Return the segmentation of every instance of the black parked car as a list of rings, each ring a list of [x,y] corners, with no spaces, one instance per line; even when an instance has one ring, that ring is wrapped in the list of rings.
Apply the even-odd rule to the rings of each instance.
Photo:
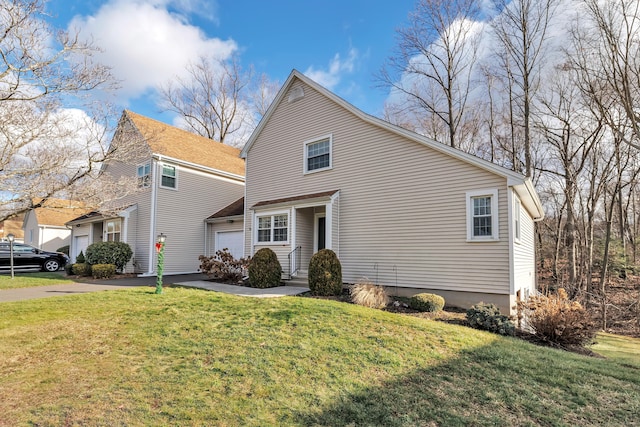
[[[13,243],[13,249],[14,269],[39,268],[44,271],[54,272],[65,266],[69,262],[69,258],[66,254],[59,252],[50,252],[41,250],[26,244],[18,243]],[[1,241],[0,244],[0,270],[5,270],[10,269],[10,242]]]

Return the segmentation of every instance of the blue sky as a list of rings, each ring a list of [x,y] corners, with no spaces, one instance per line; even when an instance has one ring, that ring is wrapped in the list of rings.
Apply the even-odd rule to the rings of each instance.
[[[374,1],[352,0],[297,1],[289,0],[221,0],[217,1],[195,0],[52,0],[47,4],[54,25],[61,28],[78,28],[84,36],[90,35],[105,51],[99,59],[113,68],[114,73],[123,83],[117,97],[118,106],[170,123],[175,119],[170,113],[161,114],[156,105],[155,87],[183,70],[186,63],[202,54],[214,54],[224,58],[233,53],[238,54],[244,68],[252,64],[256,71],[282,83],[294,68],[306,74],[356,106],[371,114],[380,115],[387,92],[376,86],[374,75],[392,53],[396,42],[396,29],[406,24],[408,14],[413,8],[415,0]]]

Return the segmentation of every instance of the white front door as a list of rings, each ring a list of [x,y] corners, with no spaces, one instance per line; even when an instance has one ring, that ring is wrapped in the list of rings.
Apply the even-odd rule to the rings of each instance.
[[[243,254],[244,241],[243,236],[243,231],[227,231],[223,232],[217,232],[216,235],[215,251],[221,250],[228,247],[230,253],[234,256],[235,259],[239,259],[242,258]]]
[[[78,255],[81,251],[86,255],[86,250],[88,246],[89,238],[89,236],[86,235],[82,236],[75,236],[74,239],[72,259],[74,263]]]

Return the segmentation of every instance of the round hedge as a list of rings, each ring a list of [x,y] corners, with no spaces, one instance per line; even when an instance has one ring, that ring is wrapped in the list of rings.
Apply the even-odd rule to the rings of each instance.
[[[268,248],[262,248],[255,253],[248,267],[249,285],[255,288],[267,288],[280,286],[282,273],[282,268],[274,251]]]
[[[341,294],[343,286],[341,264],[335,252],[329,249],[322,249],[312,256],[309,265],[308,278],[310,291],[313,295],[322,296],[336,296]]]
[[[414,309],[424,312],[436,312],[442,310],[445,304],[444,298],[438,295],[429,293],[420,293],[411,297],[409,302],[409,306]]]
[[[106,241],[91,244],[86,250],[86,262],[92,265],[99,264],[112,264],[116,266],[117,270],[122,271],[127,263],[131,260],[133,253],[130,247],[127,243],[121,242]]]

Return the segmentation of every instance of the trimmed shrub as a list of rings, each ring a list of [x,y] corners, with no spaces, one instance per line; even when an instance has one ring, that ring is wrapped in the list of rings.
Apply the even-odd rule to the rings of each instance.
[[[66,275],[72,275],[73,273],[73,264],[69,263],[67,263],[64,268]]]
[[[282,269],[275,252],[268,248],[262,248],[255,253],[251,260],[248,267],[249,285],[255,288],[266,288],[280,286],[282,274]]]
[[[357,283],[350,287],[350,294],[352,302],[356,304],[371,308],[381,309],[386,307],[389,303],[390,299],[383,286],[378,286],[366,280]]]
[[[69,245],[64,245],[66,246],[61,247],[56,250],[56,252],[60,252],[65,253],[68,257],[69,255]]]
[[[76,263],[85,263],[86,261],[85,254],[84,256],[83,251],[80,251],[76,258]]]
[[[570,300],[565,290],[561,287],[554,296],[535,296],[524,302],[519,303],[519,308],[523,309],[526,325],[532,329],[534,334],[543,341],[558,345],[584,345],[590,343],[596,335],[597,329],[595,322],[579,302]]]
[[[444,298],[438,295],[430,293],[420,293],[412,296],[409,300],[409,304],[410,308],[423,312],[437,312],[442,310],[445,304]]]
[[[310,261],[308,273],[309,287],[313,295],[322,296],[336,296],[341,294],[343,286],[341,264],[335,252],[329,249],[322,249],[313,255]]]
[[[91,266],[91,273],[94,279],[102,279],[111,278],[115,275],[116,271],[116,266],[112,264],[96,264]]]
[[[200,264],[200,271],[206,274],[210,277],[216,279],[226,282],[237,283],[241,282],[246,273],[251,258],[245,258],[235,259],[228,249],[229,248],[225,248],[216,252],[215,256],[199,256]]]
[[[131,260],[133,254],[129,244],[122,242],[114,242],[108,241],[106,242],[100,242],[92,244],[87,248],[86,258],[86,262],[92,265],[99,264],[115,264],[117,271],[122,271],[127,263]]]
[[[72,269],[71,270],[74,275],[83,276],[90,276],[91,274],[91,267],[92,266],[87,263],[76,263],[72,265]]]
[[[466,313],[466,319],[470,326],[477,329],[485,330],[502,335],[514,335],[515,331],[515,325],[509,320],[508,316],[502,315],[497,307],[493,304],[485,304],[482,302],[469,308]]]

